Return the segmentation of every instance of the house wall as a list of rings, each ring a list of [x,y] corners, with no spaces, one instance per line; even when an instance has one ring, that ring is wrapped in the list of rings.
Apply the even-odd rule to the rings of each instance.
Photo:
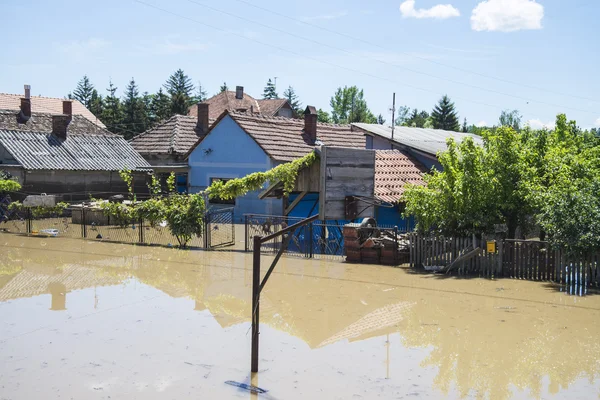
[[[222,178],[229,179],[242,177],[254,172],[265,171],[275,166],[271,159],[245,131],[227,115],[220,121],[194,150],[188,158],[189,170],[189,192],[195,193],[205,189],[210,185],[211,178]],[[258,198],[258,192],[252,192],[235,200],[234,212],[236,221],[242,222],[244,214],[266,214],[281,215],[283,211],[283,201],[278,199],[268,199],[262,200]]]
[[[88,200],[90,196],[104,198],[114,194],[127,194],[127,187],[120,177],[118,171],[71,171],[49,170],[40,170],[24,171],[22,169],[19,175],[10,171],[13,175],[17,177],[22,186],[22,191],[33,194],[36,193],[59,194],[63,196],[64,201],[79,200]],[[148,193],[147,181],[147,173],[134,173],[134,192],[137,194],[144,194]]]

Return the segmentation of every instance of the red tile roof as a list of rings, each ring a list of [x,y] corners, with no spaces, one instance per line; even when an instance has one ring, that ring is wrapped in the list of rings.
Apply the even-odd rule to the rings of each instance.
[[[317,142],[312,142],[304,133],[304,120],[279,117],[267,117],[259,115],[251,115],[247,113],[225,112],[213,126],[212,131],[222,118],[228,115],[248,134],[252,137],[265,152],[274,160],[286,162],[299,158],[314,150],[316,146],[323,144],[329,146],[338,147],[365,148],[366,144],[365,135],[361,132],[353,132],[350,125],[317,124]]]
[[[209,104],[209,118],[213,119],[217,119],[224,111],[251,112],[268,116],[272,116],[276,115],[280,108],[287,103],[287,99],[258,100],[249,95],[244,93],[242,99],[236,99],[236,91],[224,91],[204,101],[205,104]],[[188,115],[197,117],[197,105],[193,105],[189,108]]]
[[[63,99],[59,98],[53,98],[38,96],[31,96],[31,109],[32,113],[38,113],[63,114]],[[17,111],[20,110],[21,99],[24,95],[16,94],[12,94],[0,93],[0,109]],[[104,124],[81,103],[76,100],[72,100],[72,113],[75,115],[80,115],[82,116],[91,122],[103,128],[106,128]]]
[[[130,142],[133,148],[143,155],[184,155],[204,136],[197,128],[197,120],[195,117],[179,115],[173,115],[169,120],[133,138]],[[214,121],[209,118],[209,123],[211,126]]]
[[[396,150],[376,150],[375,185],[375,196],[379,199],[387,202],[394,203],[398,202],[404,192],[404,186],[408,183],[420,185],[425,185],[423,177],[427,172],[426,167],[417,160],[406,153]]]

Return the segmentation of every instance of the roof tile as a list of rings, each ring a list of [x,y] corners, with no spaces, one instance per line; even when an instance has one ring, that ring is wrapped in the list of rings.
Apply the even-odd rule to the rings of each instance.
[[[427,172],[426,167],[417,160],[406,153],[396,150],[376,150],[375,185],[375,196],[379,199],[387,202],[394,203],[398,202],[404,192],[404,187],[408,183],[419,185],[426,185],[423,177]]]

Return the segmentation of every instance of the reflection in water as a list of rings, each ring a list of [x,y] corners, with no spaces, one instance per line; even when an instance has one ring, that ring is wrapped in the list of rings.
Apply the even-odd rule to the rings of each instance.
[[[308,363],[316,374],[328,365],[339,371],[324,370],[322,385],[330,385],[329,379],[350,379],[343,376],[343,363],[349,363],[363,385],[378,385],[392,392],[412,379],[412,385],[434,386],[439,396],[508,399],[522,392],[536,398],[548,395],[570,393],[576,385],[583,392],[597,389],[600,378],[600,323],[600,295],[581,298],[569,297],[532,282],[446,279],[407,274],[404,270],[383,267],[350,265],[288,258],[282,260],[266,286],[261,301],[261,322],[263,326],[261,345],[261,366],[281,362],[290,374],[281,377],[279,385],[299,391],[297,364]],[[208,315],[219,327],[212,328],[204,322],[193,335],[204,340],[213,335],[217,347],[230,342],[249,344],[249,335],[245,335],[250,319],[251,254],[223,252],[201,252],[68,240],[49,240],[43,248],[36,239],[1,235],[2,261],[0,265],[0,313],[4,302],[51,294],[51,310],[71,310],[82,305],[66,297],[81,299],[87,287],[94,291],[89,306],[103,310],[115,299],[101,294],[98,288],[147,284],[174,299],[190,299],[194,302],[187,307],[188,314],[178,308],[180,303],[168,303],[168,321],[155,320],[151,331],[159,341],[180,341],[165,330],[161,337],[158,326],[174,326],[183,321]],[[281,338],[276,332],[298,338],[314,351],[298,355],[305,361],[276,359],[290,347],[289,339]],[[343,356],[354,351],[354,345],[374,357],[376,368],[371,373],[369,360],[355,361]],[[417,351],[420,371],[403,370],[413,360],[412,351]],[[249,369],[249,356],[242,361],[228,367],[240,372]],[[11,310],[20,313],[31,312],[31,308],[21,307],[19,302],[10,302]],[[149,313],[146,319],[154,318],[149,299],[141,303]],[[267,377],[274,372],[266,368],[263,385],[277,385]],[[0,330],[0,356],[4,350],[1,341],[12,336]],[[212,379],[210,367],[199,367],[206,379]],[[105,320],[118,332],[120,321]],[[258,387],[258,375],[253,375],[248,382]],[[227,347],[214,348],[226,358]],[[371,376],[386,380],[372,382]],[[188,362],[195,368],[203,363]]]

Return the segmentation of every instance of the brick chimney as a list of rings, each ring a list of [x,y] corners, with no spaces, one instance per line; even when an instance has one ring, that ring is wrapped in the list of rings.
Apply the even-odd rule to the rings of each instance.
[[[305,123],[304,132],[313,143],[317,140],[317,122],[318,116],[316,108],[313,106],[307,106],[306,111],[305,109],[304,115]]]
[[[72,101],[70,100],[63,100],[62,104],[63,112],[64,115],[67,115],[72,117]]]
[[[24,97],[20,99],[20,111],[18,119],[20,123],[26,123],[31,116],[31,108],[30,89],[30,85],[24,85]]]
[[[71,115],[52,115],[52,133],[59,138],[66,139],[67,135],[67,130],[68,126],[71,121]]]
[[[198,114],[197,124],[196,128],[198,132],[197,133],[199,136],[207,134],[209,127],[209,104],[205,103],[197,103],[197,116]]]
[[[242,86],[236,86],[236,99],[240,99],[239,100],[243,99],[244,87]]]

